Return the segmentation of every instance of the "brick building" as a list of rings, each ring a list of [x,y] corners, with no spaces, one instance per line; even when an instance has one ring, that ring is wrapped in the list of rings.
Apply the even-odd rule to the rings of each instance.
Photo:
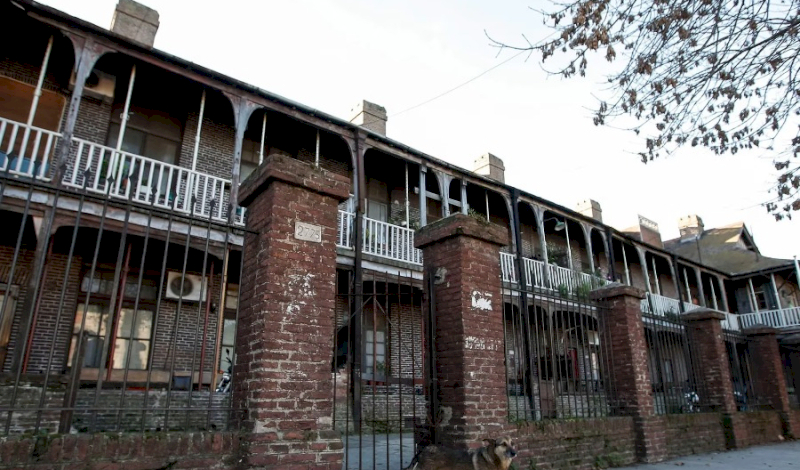
[[[444,358],[425,338],[432,285],[448,273],[427,271],[415,231],[458,213],[502,228],[487,243],[499,251],[498,290],[502,308],[485,328],[506,338],[499,350],[462,330],[459,336],[505,361],[476,383],[502,382],[490,392],[506,396],[509,419],[596,418],[613,413],[609,372],[615,367],[603,354],[603,323],[589,293],[613,281],[645,291],[635,313],[652,317],[639,346],[651,352],[646,361],[656,407],[686,409],[686,394],[709,395],[700,391],[683,333],[660,323],[702,307],[720,312],[724,329],[732,334],[759,324],[778,328],[786,385],[796,403],[800,361],[796,335],[800,320],[797,262],[762,257],[743,224],[706,231],[699,216],[681,219],[681,238],[662,243],[657,224],[641,216],[638,227],[620,231],[603,223],[600,204],[588,199],[571,210],[504,183],[504,163],[491,153],[478,157],[471,172],[410,148],[386,136],[386,109],[365,101],[353,109],[350,121],[331,116],[151,48],[158,26],[158,13],[128,0],[121,1],[110,31],[28,0],[0,4],[6,22],[0,47],[0,168],[4,172],[0,208],[7,230],[0,232],[0,413],[9,417],[0,435],[38,430],[67,432],[188,429],[231,430],[235,397],[215,390],[231,364],[242,365],[241,344],[265,326],[246,308],[240,314],[240,284],[263,265],[281,276],[295,264],[335,273],[333,319],[323,337],[332,356],[329,369],[332,406],[319,422],[341,432],[404,432],[431,418],[431,389],[424,376],[431,357]],[[255,236],[304,203],[305,191],[271,195],[272,207],[258,201],[253,181],[289,179],[293,176],[263,176],[265,162],[284,162],[291,169],[299,161],[324,173],[336,190],[311,189],[325,196],[313,216],[334,221],[335,233],[313,231],[324,223],[294,227],[294,238],[281,239],[286,252]],[[317,325],[286,321],[307,304],[291,305],[277,325],[306,343]],[[296,250],[295,240],[328,240],[335,240],[333,258]],[[276,350],[248,352],[250,359],[288,361],[294,357]],[[290,277],[286,288],[321,296],[304,277]],[[748,354],[731,339],[728,355],[735,358]],[[473,307],[492,304],[481,292],[472,296]],[[250,306],[261,290],[241,293]],[[276,394],[265,407],[287,407]],[[441,400],[481,400],[443,394]],[[438,263],[450,263],[447,253],[436,252]],[[260,259],[268,245],[275,259]],[[258,390],[269,402],[270,390]]]

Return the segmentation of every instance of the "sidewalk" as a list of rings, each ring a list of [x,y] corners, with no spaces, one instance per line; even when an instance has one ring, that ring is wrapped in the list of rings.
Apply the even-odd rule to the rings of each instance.
[[[788,469],[800,470],[800,441],[792,441],[778,444],[754,447],[745,449],[719,453],[706,454],[687,456],[656,464],[641,464],[624,468],[629,469],[652,470],[674,470],[678,467],[682,470],[734,470],[771,469],[779,470]]]

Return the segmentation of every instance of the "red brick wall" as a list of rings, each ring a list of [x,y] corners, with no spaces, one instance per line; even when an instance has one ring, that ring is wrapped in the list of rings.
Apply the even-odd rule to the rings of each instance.
[[[238,464],[239,436],[235,433],[159,433],[142,434],[116,434],[118,433],[45,436],[38,437],[18,436],[0,438],[0,469],[45,469],[64,470],[78,468],[131,469],[135,468],[148,469],[165,468],[206,470],[233,469]]]
[[[242,426],[247,433],[245,466],[274,467],[294,464],[321,469],[339,470],[342,459],[342,445],[338,432],[332,429],[333,387],[330,370],[332,357],[331,339],[334,329],[337,204],[349,194],[349,180],[318,169],[293,159],[272,155],[242,187],[241,198],[250,213],[247,226],[257,233],[246,235],[245,248],[249,254],[244,261],[237,340],[237,364],[244,364],[242,369],[234,368],[234,401],[247,412]],[[321,229],[321,243],[294,238],[296,221],[319,225]]]
[[[721,413],[695,413],[691,414],[670,414],[662,417],[666,432],[667,457],[672,458],[686,455],[724,451],[726,447],[725,433],[722,424],[723,417]]]
[[[554,469],[589,470],[628,465],[636,462],[635,449],[635,436],[633,419],[629,417],[616,417],[566,421],[548,421],[506,426],[505,433],[511,436],[519,453],[515,462],[518,469]]]
[[[783,440],[783,433],[780,413],[773,411],[751,411],[733,414],[725,423],[726,432],[730,432],[731,426],[736,427],[737,432],[736,448],[742,448],[757,445],[779,442]]]
[[[500,287],[499,249],[504,243],[507,231],[502,227],[479,222],[472,217],[456,214],[426,226],[417,232],[416,243],[424,252],[426,283],[432,269],[437,273],[434,282],[435,295],[437,374],[441,394],[440,409],[435,411],[436,423],[441,430],[441,442],[459,446],[472,445],[487,435],[497,431],[502,422],[506,420],[508,407],[504,358],[503,306]]]

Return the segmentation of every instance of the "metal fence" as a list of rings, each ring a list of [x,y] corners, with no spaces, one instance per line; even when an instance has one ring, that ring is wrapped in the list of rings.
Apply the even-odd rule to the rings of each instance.
[[[170,208],[162,208],[151,196],[149,204],[134,202],[131,190],[126,201],[80,189],[61,187],[6,172],[0,176],[0,215],[4,225],[0,240],[0,435],[19,433],[233,429],[240,422],[230,396],[230,377],[233,372],[240,272],[244,229],[213,219],[221,200],[200,201],[193,197],[189,204],[213,208],[205,218],[192,218],[173,209],[177,199],[173,196]],[[137,187],[136,170],[131,168],[132,178],[123,173],[119,181],[108,181],[107,187]]]
[[[425,358],[423,334],[425,318],[422,305],[422,282],[405,276],[363,270],[359,275],[360,286],[356,285],[356,271],[340,268],[337,272],[336,330],[333,335],[334,360],[332,366],[335,387],[334,394],[334,429],[342,431],[345,450],[345,469],[380,468],[404,468],[409,464],[415,453],[415,445],[422,437],[419,432],[426,422],[427,411],[423,367]]]
[[[688,335],[685,322],[677,315],[668,315],[660,316],[643,313],[644,330],[647,347],[649,366],[656,413],[663,414],[691,413],[709,410],[706,400],[708,396],[701,379],[697,374],[697,362],[698,354]]]
[[[505,350],[509,416],[513,420],[540,420],[558,418],[584,418],[610,415],[614,394],[611,373],[611,350],[602,309],[589,300],[587,295],[563,293],[538,288],[520,289],[513,284],[505,284],[503,290]]]
[[[723,330],[723,339],[725,343],[730,367],[734,398],[737,406],[738,411],[750,411],[754,410],[765,409],[765,402],[758,395],[752,380],[752,371],[747,338],[736,331]]]

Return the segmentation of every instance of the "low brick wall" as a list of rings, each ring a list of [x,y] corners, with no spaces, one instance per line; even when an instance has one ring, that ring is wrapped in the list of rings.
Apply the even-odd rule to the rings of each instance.
[[[538,423],[526,423],[508,427],[508,432],[514,440],[520,454],[516,462],[517,467],[523,469],[556,469],[585,470],[629,465],[635,463],[635,437],[633,419],[629,417],[615,417],[564,421],[555,420]]]
[[[730,418],[732,423],[740,428],[740,439],[736,444],[737,448],[780,442],[783,438],[783,432],[781,419],[779,413],[775,411],[750,411],[737,413]]]
[[[679,414],[667,415],[663,416],[668,459],[687,455],[722,451],[726,450],[726,443],[722,413],[693,413],[691,414]]]
[[[75,468],[101,468],[105,470],[128,469],[158,469],[163,468],[207,470],[234,469],[239,459],[239,435],[235,433],[195,433],[112,433],[31,437],[27,436],[0,437],[0,469],[6,470],[22,468],[33,469],[52,469],[65,470]]]

